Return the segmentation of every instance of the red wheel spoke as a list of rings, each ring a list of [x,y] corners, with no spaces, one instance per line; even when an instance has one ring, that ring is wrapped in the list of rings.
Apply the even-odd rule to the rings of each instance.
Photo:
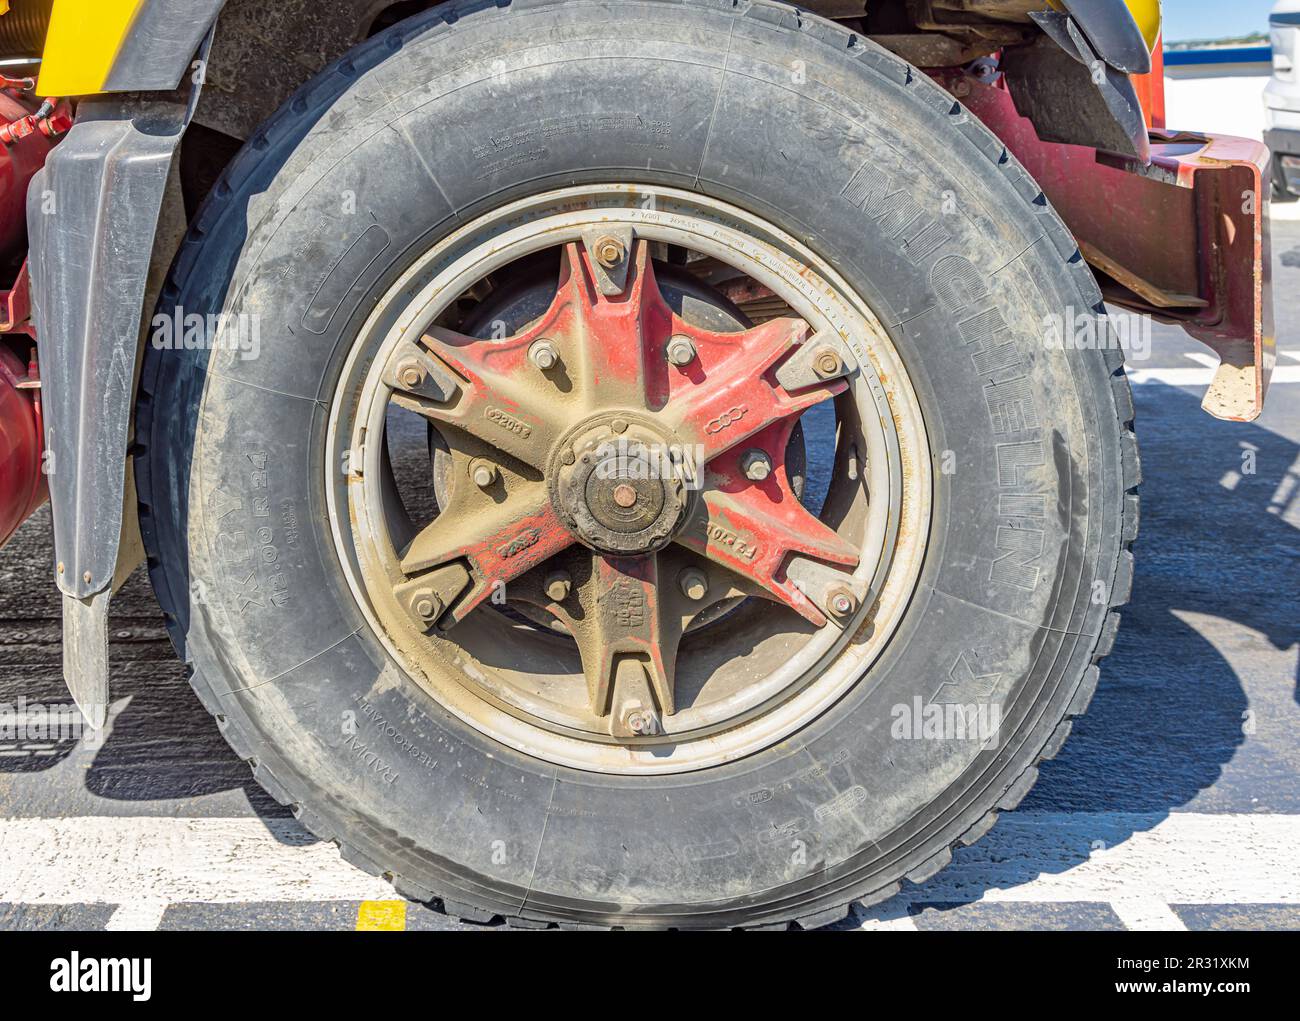
[[[586,247],[572,242],[564,247],[558,300],[566,305],[573,319],[575,371],[587,408],[622,406],[633,408],[651,407],[667,385],[667,372],[661,348],[670,333],[673,316],[658,287],[647,242],[636,241],[630,256],[625,286],[619,294],[602,294],[591,254]]]
[[[471,569],[468,589],[450,611],[451,622],[457,622],[494,593],[495,586],[505,584],[570,546],[574,540],[552,509],[544,485],[534,485],[497,503],[482,494],[457,499],[415,537],[402,559],[401,568],[408,575],[415,575],[454,561],[465,560]]]
[[[435,327],[423,339],[433,354],[464,381],[454,396],[446,403],[398,396],[398,402],[432,419],[458,427],[486,443],[534,467],[542,468],[549,445],[561,428],[561,416],[554,414],[553,386],[543,380],[544,388],[535,385],[541,374],[529,360],[529,348],[536,338],[534,330],[503,340],[483,340]]]
[[[661,613],[657,560],[654,555],[636,558],[595,555],[592,560],[592,574],[582,616],[569,616],[568,623],[580,649],[592,710],[597,716],[614,715],[613,726],[615,730],[624,724],[627,711],[638,706],[649,712],[674,713],[673,676],[681,629],[679,620],[668,619]]]
[[[694,513],[676,541],[726,567],[756,587],[756,591],[793,608],[817,627],[828,623],[824,614],[785,574],[786,562],[792,553],[851,568],[861,559],[856,547],[810,513],[799,502],[790,487],[784,464],[784,453],[793,423],[789,421],[772,426],[751,438],[751,448],[766,452],[774,468],[766,480],[750,482],[741,471],[741,452],[729,450],[710,465],[708,485]]]
[[[612,295],[602,294],[592,257],[584,246],[572,242],[563,248],[557,292],[547,312],[521,333],[502,339],[481,339],[434,326],[423,339],[427,347],[462,383],[445,403],[412,394],[399,395],[398,402],[430,418],[460,428],[523,462],[542,468],[548,447],[581,410],[612,405],[644,409],[666,392],[667,371],[660,348],[671,330],[672,315],[657,286],[646,242],[635,243],[623,291]]]
[[[698,356],[684,370],[685,380],[677,383],[663,413],[665,418],[686,441],[702,448],[705,462],[712,459],[774,423],[789,418],[822,401],[845,391],[847,384],[839,378],[791,394],[774,379],[774,366],[806,338],[808,327],[801,320],[775,319],[745,332],[733,334],[712,334],[682,326],[681,331],[695,342]]]

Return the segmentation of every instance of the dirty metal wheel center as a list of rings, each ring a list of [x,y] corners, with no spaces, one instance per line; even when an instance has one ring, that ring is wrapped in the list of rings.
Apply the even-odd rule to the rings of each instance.
[[[561,518],[579,541],[597,552],[618,555],[646,555],[666,547],[685,520],[691,485],[697,484],[696,470],[681,444],[662,432],[617,412],[585,424],[563,445],[552,476],[554,504]]]
[[[721,203],[664,189],[631,207],[617,187],[594,186],[521,201],[470,225],[428,256],[426,296],[392,317],[387,334],[363,334],[342,378],[331,418],[331,444],[363,455],[331,498],[349,506],[333,518],[360,603],[403,668],[457,715],[513,747],[584,769],[663,772],[697,768],[763,747],[819,713],[861,676],[900,614],[919,566],[929,495],[923,428],[904,371],[879,325],[798,242]],[[437,439],[435,514],[418,521],[401,502],[391,448],[394,413],[417,416]],[[497,293],[527,310],[471,334],[453,312],[458,295]],[[707,283],[729,272],[786,310],[754,324]],[[541,253],[554,252],[557,283],[522,304],[510,287],[515,261],[534,273]],[[811,506],[804,469],[805,434],[812,436],[823,492]],[[690,303],[656,276],[681,280],[693,269]],[[901,467],[913,463],[914,492],[906,493]],[[816,428],[800,420],[813,409],[822,415]]]

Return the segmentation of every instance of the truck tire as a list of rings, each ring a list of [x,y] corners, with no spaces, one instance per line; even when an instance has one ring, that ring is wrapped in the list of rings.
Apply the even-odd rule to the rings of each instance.
[[[248,141],[196,216],[162,295],[137,406],[136,478],[152,583],[199,697],[259,782],[313,833],[406,896],[473,921],[630,928],[823,926],[932,876],[1022,799],[1089,702],[1130,590],[1139,475],[1130,392],[1093,275],[1043,193],[998,140],[933,81],[856,33],[778,2],[450,3],[387,29],[327,68]],[[696,484],[608,465],[602,437],[635,436],[634,458],[680,437],[709,464]],[[399,495],[398,419],[419,417],[419,497]]]

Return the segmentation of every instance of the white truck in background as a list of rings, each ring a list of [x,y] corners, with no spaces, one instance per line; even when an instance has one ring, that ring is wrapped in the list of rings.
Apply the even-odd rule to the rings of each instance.
[[[1297,66],[1300,56],[1300,0],[1279,0],[1270,13],[1270,35],[1273,69],[1272,78],[1265,90],[1265,142],[1273,155],[1272,166],[1273,199],[1290,202],[1300,196],[1300,81],[1297,77]]]

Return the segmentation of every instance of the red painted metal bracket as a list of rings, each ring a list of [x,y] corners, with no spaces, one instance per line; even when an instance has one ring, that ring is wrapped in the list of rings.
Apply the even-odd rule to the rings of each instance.
[[[10,290],[0,292],[0,334],[22,333],[34,337],[35,331],[30,319],[31,311],[30,286],[28,264],[25,259]]]
[[[1267,149],[1262,143],[1247,139],[1152,129],[1150,163],[1146,165],[1092,149],[1040,141],[1029,121],[1019,115],[1007,90],[967,80],[959,89],[965,105],[995,133],[1038,182],[1079,243],[1082,253],[1097,273],[1106,300],[1165,322],[1177,323],[1219,355],[1221,361],[1201,406],[1218,419],[1252,421],[1261,411],[1276,356],[1269,276]],[[957,77],[941,72],[937,80],[951,88]]]

